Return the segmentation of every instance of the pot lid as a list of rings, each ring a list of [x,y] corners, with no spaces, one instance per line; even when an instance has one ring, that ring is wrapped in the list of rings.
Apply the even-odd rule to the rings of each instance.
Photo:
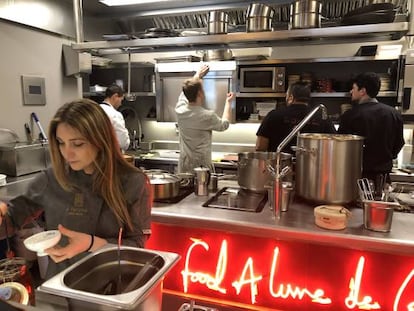
[[[146,172],[147,176],[149,177],[151,185],[152,184],[166,184],[175,183],[180,181],[180,178],[172,174],[168,173],[162,173],[156,172],[150,173]]]

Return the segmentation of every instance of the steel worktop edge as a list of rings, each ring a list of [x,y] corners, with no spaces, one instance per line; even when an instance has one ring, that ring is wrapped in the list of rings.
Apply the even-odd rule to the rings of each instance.
[[[287,212],[283,212],[280,219],[276,221],[267,203],[261,213],[256,213],[215,208],[203,207],[203,203],[214,194],[207,196],[197,196],[193,193],[177,203],[173,204],[154,203],[152,211],[152,222],[192,228],[201,228],[280,240],[290,240],[329,245],[361,250],[382,252],[396,254],[414,254],[414,231],[410,228],[414,227],[414,214],[398,212],[394,213],[391,232],[387,233],[376,232],[365,229],[363,225],[363,210],[357,207],[351,208],[352,216],[349,220],[347,228],[339,231],[323,229],[316,226],[314,222],[313,208],[317,206],[295,200]],[[237,181],[219,181],[219,189],[225,186],[232,186],[237,185]]]
[[[317,227],[314,223],[313,209],[316,205],[295,200],[287,212],[283,212],[279,220],[275,219],[267,204],[260,213],[229,210],[202,206],[214,193],[207,196],[197,196],[192,193],[176,204],[154,203],[152,210],[152,221],[156,223],[168,224],[176,226],[202,228],[268,238],[300,241],[344,247],[356,249],[401,254],[414,254],[414,232],[412,228],[414,224],[414,214],[398,212],[394,213],[391,232],[387,233],[373,232],[363,228],[363,210],[357,207],[351,208],[352,214],[346,229],[338,231],[328,230]],[[24,192],[32,179],[37,174],[31,174],[0,188],[0,200],[7,200]],[[218,189],[227,186],[237,186],[237,181],[219,180]]]

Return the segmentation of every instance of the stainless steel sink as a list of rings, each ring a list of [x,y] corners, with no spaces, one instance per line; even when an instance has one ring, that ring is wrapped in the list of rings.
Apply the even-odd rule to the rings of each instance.
[[[65,270],[43,283],[38,289],[40,293],[65,297],[72,310],[133,310],[160,311],[162,303],[162,280],[165,275],[176,263],[181,257],[177,254],[123,246],[120,250],[120,265],[118,261],[118,250],[116,246],[110,245],[87,256]]]

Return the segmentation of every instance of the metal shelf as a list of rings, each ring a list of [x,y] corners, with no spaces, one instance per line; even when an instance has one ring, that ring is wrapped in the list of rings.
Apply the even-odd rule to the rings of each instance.
[[[286,95],[286,93],[236,93],[236,97],[243,98],[284,98]],[[319,98],[343,98],[350,97],[350,93],[348,92],[312,92],[310,97]],[[377,97],[395,97],[397,96],[397,92],[395,91],[382,91],[378,93]]]
[[[131,94],[137,97],[154,97],[157,95],[153,92],[131,92]],[[83,92],[83,96],[87,97],[94,96],[105,96],[105,93],[103,92]]]
[[[341,42],[360,42],[388,40],[397,40],[403,37],[408,31],[409,22],[397,22],[395,23],[389,23],[330,27],[322,28],[302,29],[284,30],[264,32],[239,32],[216,35],[205,35],[185,37],[173,37],[142,39],[111,41],[102,41],[75,43],[72,44],[73,49],[80,51],[93,51],[98,54],[103,55],[107,55],[125,53],[139,53],[187,50],[204,49],[225,48],[243,48],[248,47],[284,45],[296,45],[306,42],[306,44],[323,44]]]
[[[276,98],[283,97],[283,99],[286,95],[286,93],[255,93],[251,92],[247,93],[243,93],[237,92],[236,95],[236,97],[243,98],[253,98],[257,97],[266,98],[273,98],[278,97]]]

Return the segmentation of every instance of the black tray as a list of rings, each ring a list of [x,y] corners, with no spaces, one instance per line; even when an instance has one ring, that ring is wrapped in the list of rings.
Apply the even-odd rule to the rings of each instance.
[[[204,207],[218,208],[242,211],[253,212],[261,212],[263,209],[267,201],[267,193],[259,193],[253,192],[236,187],[224,187],[219,191],[211,198],[202,205]]]

